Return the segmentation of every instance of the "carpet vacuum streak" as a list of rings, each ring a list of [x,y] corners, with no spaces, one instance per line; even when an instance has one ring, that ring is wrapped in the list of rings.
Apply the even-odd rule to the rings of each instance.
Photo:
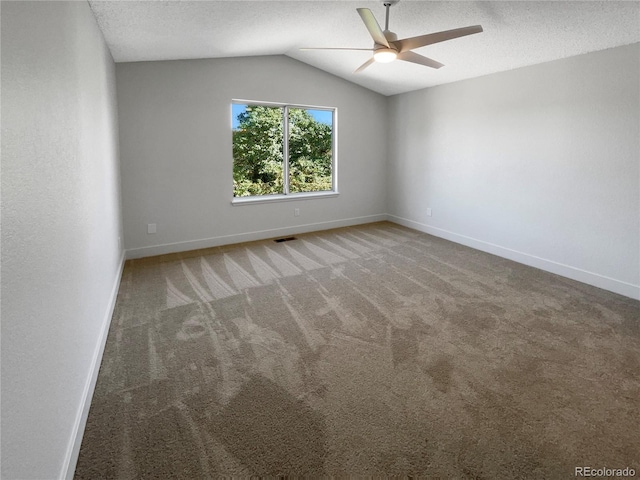
[[[279,243],[264,241],[127,261],[74,478],[78,479],[205,479],[223,476],[300,476],[391,475],[473,479],[570,478],[578,466],[640,469],[640,302],[389,223],[384,222],[296,236],[296,240]]]

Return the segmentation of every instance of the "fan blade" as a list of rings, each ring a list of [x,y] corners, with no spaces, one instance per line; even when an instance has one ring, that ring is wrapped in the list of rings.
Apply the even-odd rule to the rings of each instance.
[[[372,57],[363,64],[357,69],[353,72],[356,73],[358,73],[362,71],[370,65],[375,62],[375,59]]]
[[[397,49],[401,53],[417,48],[445,41],[469,35],[483,32],[482,26],[477,25],[475,26],[466,27],[413,37],[398,40],[393,42]]]
[[[429,58],[410,51],[408,51],[399,54],[397,58],[401,60],[422,65],[437,69],[443,67],[444,65],[436,61]]]
[[[370,9],[364,8],[358,8],[357,10],[364,23],[375,43],[383,45],[389,48],[389,43],[384,35],[382,30]]]
[[[303,48],[298,49],[302,51],[315,50],[337,50],[356,51],[373,51],[373,49],[369,48],[344,48],[322,47],[303,47]]]

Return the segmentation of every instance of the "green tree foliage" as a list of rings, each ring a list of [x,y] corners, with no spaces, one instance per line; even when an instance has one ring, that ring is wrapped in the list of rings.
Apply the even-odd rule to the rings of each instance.
[[[249,106],[238,117],[239,126],[233,131],[234,185],[234,197],[244,196],[276,194],[284,192],[283,161],[283,107]],[[293,193],[331,190],[332,126],[316,121],[306,109],[289,108],[289,191]]]

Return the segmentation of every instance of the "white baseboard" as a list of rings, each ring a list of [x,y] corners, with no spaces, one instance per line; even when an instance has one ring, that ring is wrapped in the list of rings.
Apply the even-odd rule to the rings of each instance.
[[[114,310],[125,263],[125,252],[123,251],[120,261],[119,271],[115,278],[105,315],[103,319],[100,334],[93,357],[89,376],[84,388],[81,406],[78,412],[73,429],[73,433],[62,468],[60,479],[69,480],[73,479],[85,428],[105,347],[110,325]]]
[[[578,268],[504,247],[463,235],[393,215],[388,215],[387,220],[404,226],[489,253],[549,272],[635,299],[640,300],[640,286],[632,284]]]
[[[166,244],[130,249],[126,251],[126,259],[133,259],[231,244],[266,239],[280,236],[297,234],[387,220],[420,231],[530,266],[635,299],[640,300],[640,286],[543,258],[425,224],[389,214],[374,215],[294,226],[207,238],[203,239]]]
[[[316,231],[349,226],[387,220],[388,216],[384,214],[374,215],[300,225],[221,236],[189,241],[180,242],[130,249],[126,250],[126,259],[133,259],[166,254],[206,248],[265,239],[288,235],[292,235]]]

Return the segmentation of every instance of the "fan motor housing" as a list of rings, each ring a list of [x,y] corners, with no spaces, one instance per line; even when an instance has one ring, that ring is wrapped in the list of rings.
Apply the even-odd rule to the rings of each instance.
[[[397,34],[389,30],[384,30],[383,33],[386,39],[390,42],[397,41],[398,39]]]

